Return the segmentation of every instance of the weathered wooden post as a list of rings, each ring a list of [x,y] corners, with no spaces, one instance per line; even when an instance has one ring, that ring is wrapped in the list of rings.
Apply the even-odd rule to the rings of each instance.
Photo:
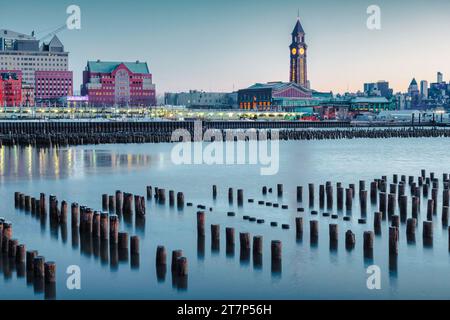
[[[309,205],[310,207],[314,207],[314,185],[313,183],[309,183],[308,185],[309,193]]]
[[[79,226],[79,207],[78,203],[72,203],[71,208],[71,222],[72,228],[78,228]]]
[[[33,260],[33,270],[34,278],[37,279],[44,279],[45,275],[45,265],[44,267],[45,262],[45,258],[42,256],[36,256]]]
[[[229,188],[228,191],[228,199],[230,204],[233,203],[233,188]]]
[[[115,197],[115,209],[116,209],[115,213],[120,216],[122,214],[123,206],[123,194],[120,190],[116,190]]]
[[[109,195],[108,201],[108,205],[109,211],[112,215],[113,214],[115,213],[115,208],[116,200],[114,195]]]
[[[412,217],[417,219],[418,217],[419,209],[420,207],[419,198],[415,196],[413,196],[412,199]]]
[[[360,203],[361,211],[364,215],[367,211],[367,191],[365,190],[361,190],[360,193]]]
[[[244,193],[243,189],[238,189],[237,192],[237,198],[238,206],[243,206],[244,200]]]
[[[398,245],[399,231],[398,227],[394,226],[393,227],[389,227],[389,254],[392,255],[398,255]]]
[[[347,188],[346,191],[346,209],[347,211],[351,211],[352,209],[353,191],[353,189],[349,188]]]
[[[310,238],[312,243],[313,243],[317,242],[319,234],[319,222],[316,220],[311,220],[310,223]]]
[[[406,231],[408,240],[413,239],[415,239],[415,235],[416,229],[417,220],[414,218],[409,218],[407,221]]]
[[[330,248],[336,248],[338,243],[338,225],[336,224],[329,224],[329,232]]]
[[[338,187],[337,190],[337,209],[339,210],[343,210],[344,202],[343,197],[344,199],[344,188],[342,187]]]
[[[147,194],[147,199],[150,200],[152,199],[152,188],[151,186],[147,186],[146,188]]]
[[[273,240],[271,243],[271,252],[272,268],[272,272],[278,273],[281,272],[282,252],[282,242],[278,240]]]
[[[278,197],[282,197],[283,195],[283,184],[277,184],[277,195]]]
[[[321,184],[320,186],[319,184],[319,208],[324,208],[325,200],[325,186]]]
[[[108,211],[109,209],[108,204],[109,206],[109,201],[108,194],[103,194],[102,197],[102,207],[103,211]]]
[[[50,262],[45,262],[44,266],[45,280],[46,283],[52,283],[56,282],[56,266],[55,262],[49,261]]]
[[[303,186],[297,186],[297,202],[303,202]]]
[[[215,224],[211,225],[211,247],[213,251],[218,251],[220,247],[220,225],[213,225]]]
[[[355,242],[356,242],[355,238],[355,234],[350,230],[347,230],[345,236],[346,242],[346,249],[348,250],[352,250],[355,246]]]
[[[372,181],[370,187],[370,193],[371,203],[376,203],[377,201],[377,183],[374,181]]]
[[[135,235],[130,237],[130,252],[132,256],[135,255],[140,255],[140,242],[139,237]]]
[[[110,215],[109,218],[109,238],[111,243],[116,244],[118,243],[119,223],[119,219],[117,215]]]
[[[205,213],[204,211],[201,211],[197,212],[197,232],[198,236],[204,237],[205,235]]]
[[[443,226],[447,226],[448,224],[449,211],[449,207],[447,206],[443,206],[442,209],[442,216],[441,218]]]
[[[327,203],[327,209],[330,210],[333,208],[333,188],[331,184],[330,184],[326,186]]]
[[[184,196],[183,192],[178,192],[177,195],[177,207],[181,209],[182,208],[184,207]]]
[[[402,195],[401,197],[400,195],[400,200],[399,205],[401,221],[406,221],[407,215],[407,202],[408,198],[406,195]]]
[[[364,256],[367,258],[371,258],[373,257],[374,237],[374,233],[371,231],[365,231],[363,235],[363,240]]]
[[[432,244],[433,240],[433,225],[432,221],[423,221],[423,239],[425,244],[428,245]]]
[[[376,235],[380,235],[382,232],[381,224],[382,218],[382,213],[380,212],[375,212],[374,215],[374,232]]]
[[[434,210],[434,201],[433,199],[429,199],[427,205],[427,219],[428,221],[432,221],[433,220]]]
[[[396,203],[396,199],[395,194],[389,194],[388,197],[388,216],[390,217],[395,214]]]

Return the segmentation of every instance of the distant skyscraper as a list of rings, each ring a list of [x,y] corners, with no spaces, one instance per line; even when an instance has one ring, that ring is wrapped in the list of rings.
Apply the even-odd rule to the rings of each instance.
[[[392,98],[393,94],[393,90],[389,88],[389,82],[385,81],[382,80],[375,83],[365,83],[364,86],[364,93],[369,96],[380,96],[384,97],[388,99]]]
[[[410,99],[410,103],[409,107],[412,109],[416,109],[419,104],[419,94],[420,94],[417,82],[415,78],[414,77],[410,84],[408,90],[408,95]]]
[[[292,33],[292,42],[290,46],[290,81],[298,84],[308,89],[307,68],[307,46],[305,42],[305,33],[299,18]]]
[[[443,81],[443,74],[440,72],[438,72],[437,75],[437,83],[442,83]]]
[[[422,80],[420,83],[420,91],[421,97],[427,99],[428,97],[428,82],[426,80]]]

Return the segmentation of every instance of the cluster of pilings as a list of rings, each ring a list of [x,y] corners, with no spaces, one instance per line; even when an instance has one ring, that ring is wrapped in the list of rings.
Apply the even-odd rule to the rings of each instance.
[[[183,290],[187,288],[188,280],[188,262],[187,258],[183,254],[183,250],[178,249],[172,251],[171,262],[171,267],[172,283],[173,287],[178,289]],[[157,277],[158,281],[164,281],[166,276],[167,270],[167,255],[166,248],[161,245],[157,247],[156,254],[156,267]]]
[[[424,246],[433,246],[433,224],[438,223],[449,230],[448,237],[448,250],[450,250],[450,227],[448,227],[450,196],[450,183],[449,174],[445,173],[442,176],[442,197],[440,202],[438,197],[440,185],[440,181],[433,172],[426,176],[426,170],[421,170],[419,177],[394,174],[389,182],[387,175],[373,180],[370,184],[370,190],[366,190],[366,184],[364,180],[359,181],[359,187],[357,191],[355,184],[349,184],[348,188],[344,188],[341,182],[337,182],[335,192],[332,184],[329,180],[324,184],[319,185],[319,209],[330,211],[336,210],[347,214],[341,217],[346,221],[352,220],[352,208],[355,194],[359,194],[359,203],[361,216],[357,222],[361,224],[367,224],[368,201],[379,210],[373,213],[373,229],[363,232],[363,241],[364,257],[373,258],[374,237],[383,235],[382,221],[389,221],[389,227],[387,231],[388,241],[388,251],[390,259],[390,267],[395,268],[399,242],[401,223],[406,225],[406,241],[411,244],[416,243],[416,235],[419,231],[419,223],[421,223],[421,234]],[[339,234],[338,224],[329,222],[329,233],[330,249],[337,249]],[[317,205],[315,192],[316,186],[311,182],[308,186],[308,200],[312,215],[317,215],[318,211],[312,209]],[[319,221],[313,218],[309,221],[311,244],[317,243],[319,235]],[[354,250],[356,238],[352,230],[346,230],[345,235],[345,246],[347,250]],[[301,238],[303,234],[303,217],[296,217],[296,229],[297,237]],[[303,202],[303,186],[297,186],[297,202]],[[420,211],[423,200],[426,208],[426,215]],[[438,208],[441,208],[441,215],[439,220],[438,213]],[[330,213],[324,212],[323,217],[329,217]],[[337,219],[339,215],[331,216]],[[336,202],[334,202],[334,195],[336,195]]]
[[[46,261],[44,256],[40,256],[36,250],[26,250],[26,245],[13,238],[13,226],[11,222],[7,221],[3,218],[0,218],[0,248],[1,252],[0,257],[2,268],[5,278],[10,278],[14,269],[18,278],[22,278],[26,277],[27,284],[33,285],[35,293],[44,293],[45,299],[54,299],[56,296],[56,264],[52,261]]]
[[[85,206],[79,206],[78,203],[72,203],[70,209],[70,215],[72,238],[72,247],[76,249],[79,245],[82,254],[89,256],[99,257],[102,264],[110,263],[111,269],[117,269],[119,262],[126,262],[130,259],[131,268],[138,268],[140,261],[140,241],[137,235],[129,236],[127,232],[120,232],[120,216],[113,212],[103,212],[97,211]],[[39,200],[16,191],[14,197],[16,208],[23,210],[39,217],[41,221],[45,221],[48,215],[52,232],[55,232],[56,228],[61,227],[64,242],[67,236],[64,230],[67,230],[67,224],[68,206],[66,201],[62,201],[59,208],[57,197],[53,195],[49,195],[49,209],[47,215],[46,201],[46,197],[44,193],[40,194]],[[125,196],[123,211],[125,204],[132,205]],[[141,197],[137,197],[139,203],[138,207],[142,206]],[[144,209],[138,212],[145,214],[145,200],[144,203]],[[31,206],[26,205],[30,200]],[[119,191],[116,195],[122,194]],[[112,202],[115,204],[117,199]],[[125,209],[125,213],[129,209]]]
[[[249,263],[251,255],[253,258],[253,263],[255,268],[262,268],[263,244],[263,236],[259,235],[253,236],[253,241],[249,232],[240,232],[239,235],[240,263]],[[200,258],[204,257],[206,232],[205,228],[206,222],[206,215],[205,211],[197,211],[197,250]],[[282,268],[282,243],[278,240],[273,240],[271,243],[271,268],[273,273],[280,273]],[[231,227],[226,227],[225,230],[226,256],[233,257],[235,253],[235,229]],[[221,227],[217,224],[210,224],[211,242],[211,248],[212,252],[218,252],[220,249],[220,233]]]
[[[17,145],[22,146],[53,147],[75,145],[128,143],[163,143],[178,142],[172,140],[173,132],[178,129],[186,129],[194,142],[194,122],[168,122],[160,123],[154,122],[132,123],[100,123],[96,122],[79,124],[63,122],[59,123],[49,123],[43,122],[25,123],[0,123],[0,145],[10,146]],[[314,140],[337,139],[374,138],[450,137],[450,129],[443,126],[414,126],[396,127],[388,126],[380,128],[363,127],[353,128],[348,122],[338,123],[323,122],[313,123],[291,122],[217,122],[203,122],[203,132],[209,129],[215,129],[225,142],[231,131],[238,137],[237,130],[255,129],[256,138],[260,138],[260,133],[264,130],[264,139],[272,139],[271,129],[276,129],[280,140]],[[244,138],[248,140],[253,139],[250,135]],[[124,128],[118,128],[121,124]]]
[[[135,212],[136,219],[140,219],[144,220],[146,213],[146,208],[145,197],[138,195],[134,195],[130,193],[124,193],[118,189],[114,195],[102,194],[102,210],[111,214],[122,215],[122,214],[127,217],[131,217]],[[133,199],[134,201],[134,209],[133,206]]]
[[[147,186],[146,189],[147,200],[152,200],[150,199],[154,198],[156,203],[162,205],[166,204],[166,189],[158,187]],[[185,200],[184,193],[182,192],[177,192],[173,190],[169,190],[169,206],[171,207],[175,207],[175,206],[180,210],[184,208],[185,204]]]

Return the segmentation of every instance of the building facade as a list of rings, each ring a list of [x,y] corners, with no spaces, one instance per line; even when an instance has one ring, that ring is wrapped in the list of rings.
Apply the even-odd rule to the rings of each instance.
[[[17,107],[21,106],[22,102],[22,74],[20,70],[0,70],[0,103],[1,107]]]
[[[382,81],[384,80],[373,83],[365,83],[364,86],[364,91],[365,95],[370,96],[380,96],[389,99],[393,97],[393,91],[389,86],[389,82],[385,81]]]
[[[237,108],[237,93],[212,92],[208,92],[193,90],[188,91],[190,92],[170,93],[165,93],[164,100],[164,105],[180,106],[184,106],[188,108],[197,109],[230,109]]]
[[[99,60],[88,62],[86,69],[83,73],[83,84],[81,88],[81,95],[88,96],[90,105],[99,106],[127,106],[131,107],[148,106],[152,106],[156,105],[156,99],[155,86],[152,81],[152,75],[149,70],[147,64],[138,61],[134,62],[103,62]]]
[[[5,70],[21,70],[23,77],[23,84],[35,86],[35,71],[68,71],[69,57],[69,53],[64,51],[63,45],[57,36],[53,36],[50,42],[41,44],[35,37],[8,30],[1,29],[0,32],[0,69]]]
[[[292,42],[290,46],[290,74],[289,78],[291,82],[298,84],[306,88],[309,88],[309,84],[307,74],[307,50],[308,48],[305,42],[305,32],[298,17],[296,24],[292,33]]]
[[[238,100],[239,108],[244,110],[267,111],[294,110],[303,107],[310,107],[316,104],[313,98],[312,91],[294,82],[287,83],[283,82],[273,82],[265,84],[258,83],[246,89],[240,90],[238,92]]]
[[[73,96],[73,75],[72,71],[35,71],[35,98],[37,103],[52,103],[63,97],[69,96]]]

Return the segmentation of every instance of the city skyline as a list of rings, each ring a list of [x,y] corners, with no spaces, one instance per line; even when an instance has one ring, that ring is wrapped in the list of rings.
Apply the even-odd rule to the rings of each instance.
[[[102,4],[82,0],[75,3],[81,7],[82,19],[82,30],[63,31],[59,36],[70,54],[69,69],[74,71],[74,90],[79,92],[83,70],[88,60],[137,61],[147,61],[159,94],[169,91],[186,91],[190,89],[213,91],[231,91],[246,87],[257,82],[288,81],[289,49],[292,27],[295,23],[299,8],[301,21],[306,33],[309,50],[308,73],[312,89],[337,93],[362,91],[363,83],[387,80],[395,92],[406,91],[412,78],[434,82],[438,71],[444,73],[444,80],[448,81],[450,44],[435,39],[443,39],[450,30],[449,13],[450,3],[439,0],[427,1],[412,1],[406,6],[398,1],[378,1],[381,11],[381,30],[369,30],[366,26],[368,1],[347,1],[344,5],[326,1],[315,4],[304,1],[287,0],[275,3],[267,1],[244,1],[211,2],[196,0],[187,2],[173,1],[168,3],[146,2],[134,0],[126,2],[112,1]],[[25,33],[37,32],[63,24],[67,18],[65,10],[72,3],[68,1],[42,1],[39,7],[28,11],[22,9],[32,5],[31,1],[23,0],[21,9],[11,3],[1,4],[4,9],[0,13],[1,27]],[[37,34],[38,39],[46,33],[42,32]],[[120,13],[127,12],[126,18]]]

